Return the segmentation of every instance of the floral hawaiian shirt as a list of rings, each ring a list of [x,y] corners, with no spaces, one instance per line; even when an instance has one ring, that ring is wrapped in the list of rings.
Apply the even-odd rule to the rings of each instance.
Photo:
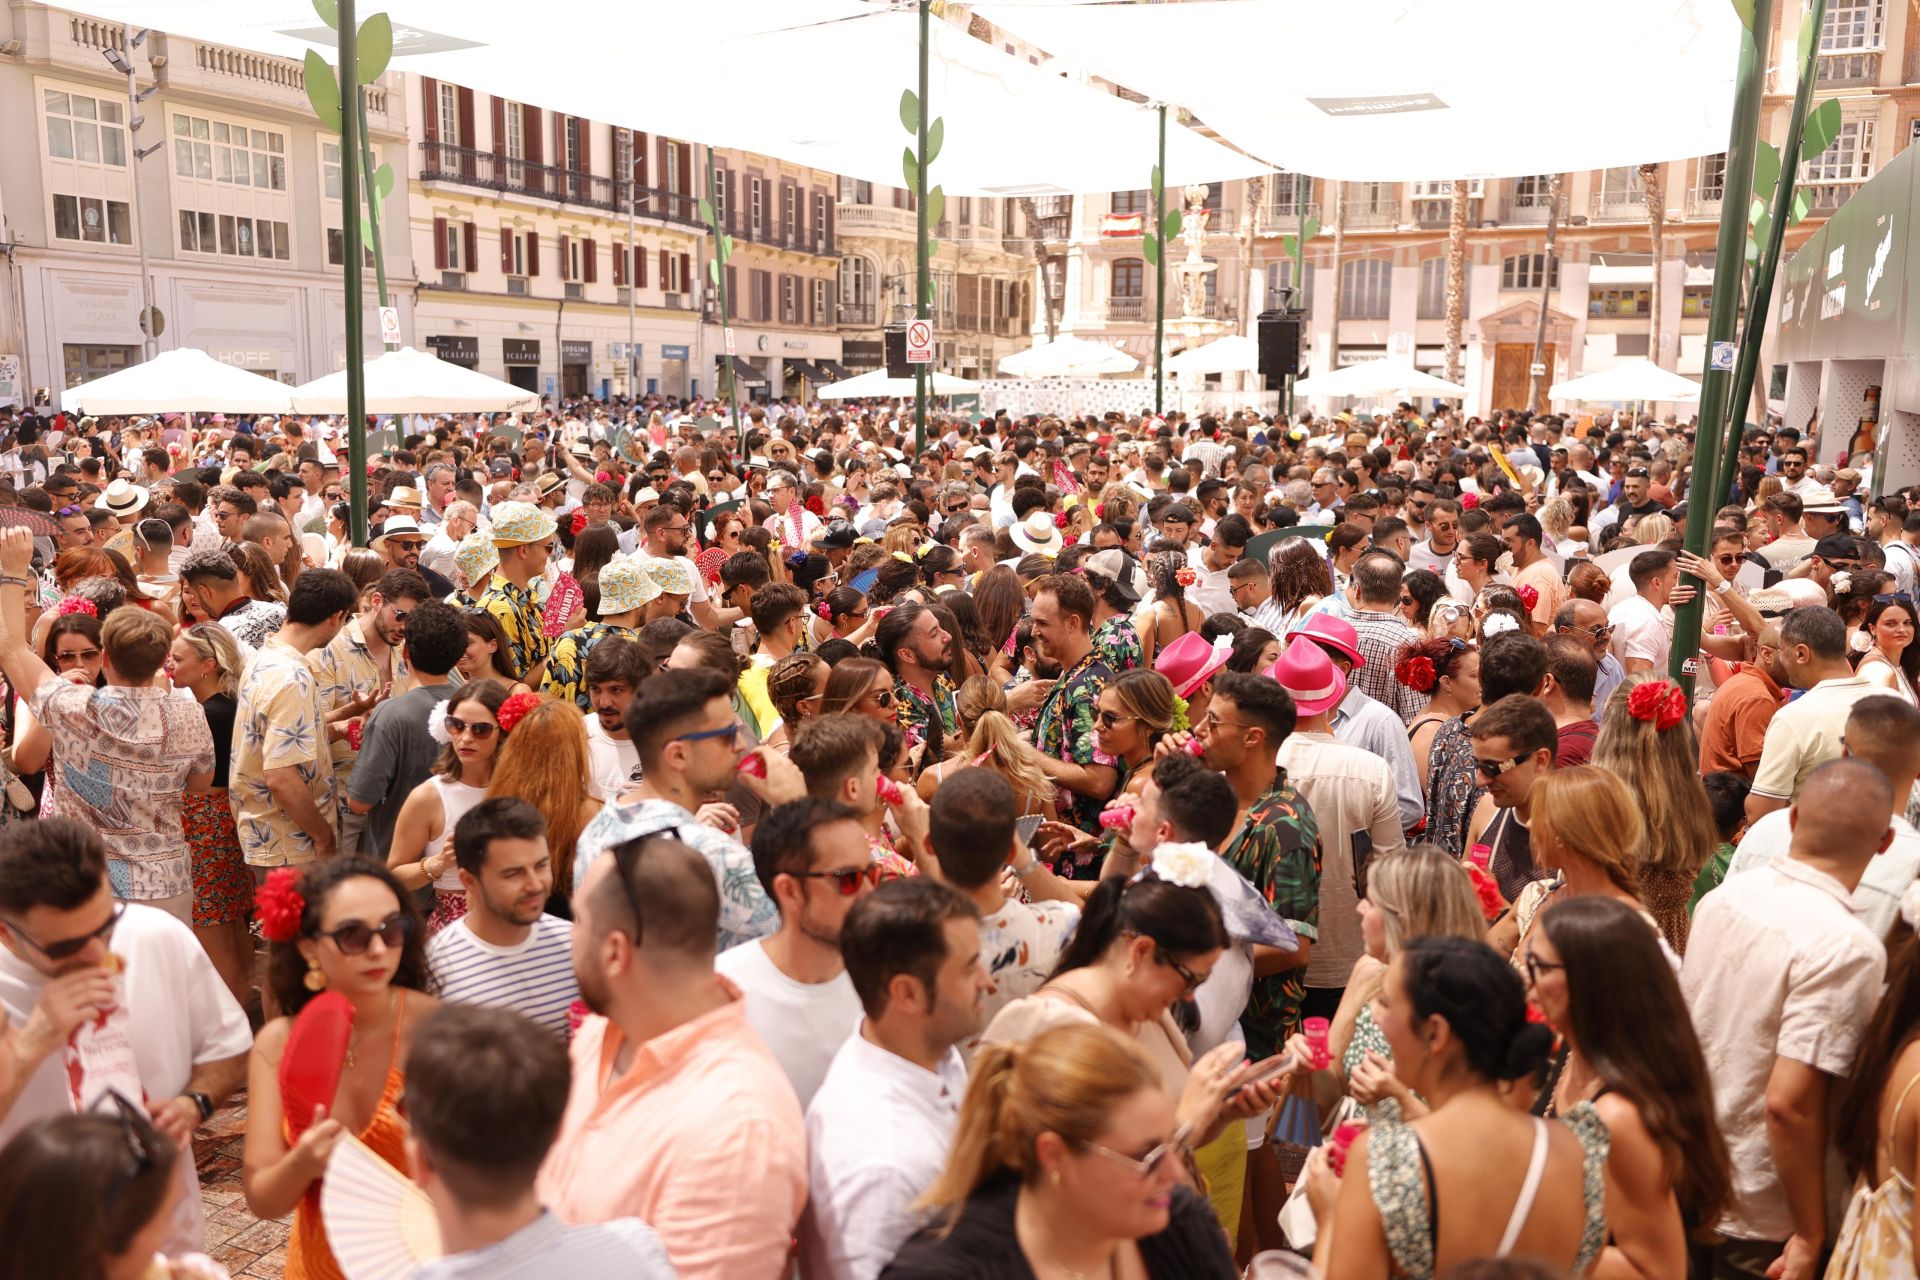
[[[1095,651],[1115,676],[1144,667],[1144,649],[1136,627],[1131,619],[1124,615],[1117,615],[1096,626],[1090,637]]]
[[[307,660],[319,686],[320,704],[327,717],[348,703],[364,698],[400,674],[397,650],[389,652],[395,670],[391,673],[373,657],[366,643],[364,618],[356,617],[349,620],[331,643],[310,653]],[[358,754],[348,739],[342,738],[329,744],[333,766],[343,794]]]
[[[268,788],[265,775],[268,769],[294,767],[322,817],[331,822],[337,813],[337,782],[326,740],[325,709],[320,700],[320,685],[302,654],[276,636],[248,661],[240,682],[230,769],[230,791],[241,848],[248,865],[266,867],[305,864],[317,856],[313,840],[289,815]]]
[[[508,641],[512,663],[523,678],[548,656],[552,643],[545,633],[543,613],[539,600],[537,587],[520,588],[496,572],[478,603],[479,608],[493,617],[500,625]]]
[[[1281,770],[1272,787],[1251,805],[1246,819],[1221,854],[1225,861],[1248,880],[1267,902],[1301,937],[1311,940],[1318,936],[1322,851],[1314,815]],[[1299,1027],[1301,1000],[1305,997],[1305,966],[1256,978],[1241,1025],[1246,1035],[1248,1056],[1258,1060],[1276,1052]]]
[[[1090,650],[1073,667],[1062,672],[1042,704],[1035,725],[1035,745],[1042,754],[1063,761],[1084,765],[1113,763],[1098,748],[1094,727],[1098,697],[1114,676],[1097,650]],[[1060,787],[1057,804],[1061,819],[1091,834],[1099,834],[1098,817],[1106,799],[1083,796]]]
[[[240,643],[243,657],[263,646],[271,636],[278,632],[285,620],[285,606],[275,602],[240,596],[229,604],[218,620]]]
[[[591,650],[600,640],[610,636],[620,636],[637,639],[639,633],[635,629],[598,622],[590,622],[557,638],[549,655],[542,688],[544,692],[564,700],[571,700],[582,712],[591,711],[586,676],[587,659]]]
[[[945,675],[936,675],[931,698],[903,680],[897,681],[895,687],[897,698],[897,721],[909,745],[929,739],[928,729],[936,713],[942,723],[943,741],[950,749],[957,733],[957,705],[955,687]]]
[[[696,821],[694,815],[669,799],[642,799],[629,802],[615,800],[606,804],[582,832],[575,845],[574,885],[581,885],[592,861],[607,850],[639,836],[671,831],[709,862],[721,895],[716,949],[721,951],[774,933],[779,927],[778,911],[757,877],[751,853],[738,840],[716,828]]]

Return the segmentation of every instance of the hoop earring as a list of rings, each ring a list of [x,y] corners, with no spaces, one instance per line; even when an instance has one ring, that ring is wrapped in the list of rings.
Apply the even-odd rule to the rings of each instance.
[[[324,990],[328,984],[328,980],[325,974],[316,963],[310,962],[309,968],[303,979],[303,984],[308,991],[316,993]]]

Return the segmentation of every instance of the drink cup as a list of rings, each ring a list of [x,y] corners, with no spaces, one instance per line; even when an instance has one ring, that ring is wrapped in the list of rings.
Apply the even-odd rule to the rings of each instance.
[[[1311,1017],[1302,1021],[1302,1033],[1312,1057],[1311,1065],[1314,1070],[1323,1070],[1330,1064],[1331,1058],[1329,1046],[1330,1023],[1327,1018]]]

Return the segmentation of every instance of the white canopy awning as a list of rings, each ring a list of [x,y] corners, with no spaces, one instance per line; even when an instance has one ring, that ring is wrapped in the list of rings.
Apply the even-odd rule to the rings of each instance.
[[[912,397],[916,394],[915,380],[911,378],[899,379],[888,377],[884,369],[878,369],[820,387],[814,393],[820,399],[851,399]],[[979,389],[979,383],[935,371],[930,377],[929,394],[942,396],[969,393]]]
[[[1066,334],[1051,342],[1039,342],[1027,350],[1002,357],[997,364],[998,372],[1018,378],[1084,377],[1132,372],[1139,367],[1139,361],[1117,347]]]
[[[365,411],[370,414],[522,412],[539,408],[539,397],[510,383],[443,361],[429,353],[403,346],[364,364]],[[347,411],[347,371],[340,370],[291,390],[294,412],[339,414]]]
[[[257,414],[289,412],[292,389],[270,378],[218,361],[199,348],[182,348],[157,354],[153,359],[62,391],[61,407],[68,412],[102,416],[172,412]]]
[[[1186,350],[1166,360],[1165,367],[1168,372],[1191,373],[1227,373],[1256,371],[1258,366],[1258,345],[1254,340],[1241,335],[1231,335],[1207,344]]]
[[[1650,402],[1691,403],[1699,398],[1700,384],[1645,359],[1631,359],[1595,373],[1585,375],[1552,385],[1547,393],[1553,401],[1620,404],[1643,401]]]
[[[1058,68],[1091,74],[1191,111],[1224,139],[1287,170],[1349,181],[1437,181],[1592,170],[1719,153],[1727,147],[1741,28],[1729,0],[1617,0],[1602,7],[1523,0],[1350,0],[1315,6],[1292,0],[1214,0],[1198,4],[988,3],[974,12],[1053,54]],[[1610,95],[1603,110],[1527,108],[1534,89],[1490,68],[1550,68],[1556,84],[1609,84],[1629,66],[1635,84],[1659,89]]]
[[[1427,373],[1401,361],[1382,359],[1349,366],[1327,374],[1301,379],[1294,384],[1294,391],[1299,395],[1333,397],[1368,397],[1404,392],[1419,395],[1459,397],[1465,395],[1466,388]]]
[[[583,118],[749,151],[876,183],[903,186],[901,155],[912,139],[901,123],[900,96],[917,78],[918,16],[858,0],[716,0],[691,6],[651,2],[613,7],[587,0],[547,0],[534,21],[520,0],[382,0],[396,32],[392,67]],[[932,21],[928,104],[944,122],[944,144],[928,175],[948,195],[1069,194],[1145,187],[1156,158],[1157,115],[1152,109],[1014,57],[943,20]],[[80,11],[136,26],[296,59],[313,47],[333,61],[335,35],[316,16],[310,0],[79,0]],[[1268,168],[1172,120],[1167,136],[1167,186],[1250,176]],[[634,93],[635,50],[645,50],[645,93]],[[768,86],[768,92],[734,92],[739,85]]]

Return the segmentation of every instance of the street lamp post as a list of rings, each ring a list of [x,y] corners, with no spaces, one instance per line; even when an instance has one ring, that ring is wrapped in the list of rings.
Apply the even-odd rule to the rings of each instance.
[[[637,360],[635,354],[637,284],[635,268],[635,207],[637,196],[634,177],[637,158],[634,151],[636,137],[632,128],[624,128],[623,132],[627,140],[627,158],[625,180],[627,195],[627,262],[623,273],[627,283],[628,299],[628,338],[626,350],[627,372],[626,393],[630,402],[637,402]]]
[[[139,114],[139,105],[159,91],[156,85],[140,91],[131,55],[145,40],[149,32],[144,28],[131,37],[125,50],[110,49],[102,52],[111,67],[126,76],[128,103],[127,133],[132,183],[132,227],[138,255],[142,300],[141,326],[142,332],[142,361],[151,359],[158,349],[158,319],[153,307],[152,287],[142,217],[140,161],[165,146],[165,138],[144,150],[137,145],[138,131],[145,118]]]

